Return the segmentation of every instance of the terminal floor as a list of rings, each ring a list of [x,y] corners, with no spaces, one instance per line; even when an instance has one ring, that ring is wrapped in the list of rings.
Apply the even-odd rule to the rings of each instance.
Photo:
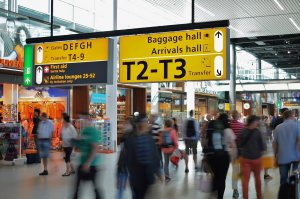
[[[0,199],[66,199],[71,198],[75,176],[67,177],[62,177],[61,175],[64,171],[63,153],[52,153],[49,169],[49,176],[38,176],[38,174],[41,170],[41,166],[38,164],[32,165],[0,166]],[[172,166],[171,171],[172,180],[167,184],[163,185],[159,182],[152,187],[152,189],[148,195],[148,198],[163,199],[171,198],[172,199],[212,198],[210,195],[200,192],[198,186],[199,176],[193,171],[194,165],[190,163],[190,173],[186,175],[184,172],[184,162],[181,160],[179,168],[177,172]],[[103,195],[103,198],[108,199],[112,199],[116,198],[115,178],[115,167],[117,158],[117,154],[110,155],[103,155],[103,167],[100,175],[98,179]],[[273,199],[277,198],[277,195],[279,183],[279,177],[278,170],[275,169],[268,172],[274,177],[273,180],[267,181],[262,180],[264,199]],[[85,183],[82,187],[81,198],[86,199],[94,198],[91,184]],[[230,168],[227,176],[226,189],[224,199],[232,198],[231,181],[231,168]],[[249,198],[252,199],[256,198],[253,177],[251,177]],[[130,199],[131,197],[128,187],[125,194],[125,199]],[[241,185],[239,182],[239,190],[241,194]],[[189,158],[192,162],[192,157]]]

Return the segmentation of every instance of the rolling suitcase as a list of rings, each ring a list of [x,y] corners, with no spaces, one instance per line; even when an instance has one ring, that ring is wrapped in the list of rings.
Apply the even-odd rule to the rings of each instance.
[[[293,172],[293,173],[289,178],[288,182],[286,183],[281,185],[279,191],[278,195],[278,199],[300,199],[300,192],[299,194],[300,188],[300,170],[297,170]]]

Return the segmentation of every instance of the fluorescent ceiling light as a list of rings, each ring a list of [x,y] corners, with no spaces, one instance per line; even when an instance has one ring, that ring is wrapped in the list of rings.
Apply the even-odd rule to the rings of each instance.
[[[196,7],[207,14],[213,17],[215,17],[215,14],[206,9],[202,7],[197,4],[195,4]]]
[[[286,84],[265,84],[266,91],[267,90],[280,90],[278,91],[283,90],[288,90],[288,85]]]
[[[289,90],[300,90],[300,83],[289,83],[288,86]]]
[[[230,25],[229,28],[235,31],[240,34],[244,35],[245,34],[241,31]]]
[[[266,45],[266,43],[262,41],[256,41],[255,43],[258,45],[263,46],[261,45]]]
[[[280,4],[278,0],[274,0],[274,1],[278,6],[281,10],[284,10],[283,6]]]
[[[296,28],[299,32],[300,30],[300,28],[298,24],[291,18],[289,18],[289,19]]]

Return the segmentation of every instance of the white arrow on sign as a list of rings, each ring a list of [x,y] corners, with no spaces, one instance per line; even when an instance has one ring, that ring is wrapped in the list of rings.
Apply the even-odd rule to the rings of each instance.
[[[43,79],[43,68],[40,66],[39,65],[36,69],[36,82],[37,84],[41,84]]]
[[[222,77],[223,73],[223,60],[222,56],[216,56],[214,60],[214,72],[215,76],[219,78]]]
[[[214,34],[214,50],[217,52],[221,52],[223,49],[223,32],[221,30],[217,30]]]
[[[28,77],[25,81],[26,84],[29,84],[30,83],[30,79]]]
[[[43,61],[43,47],[42,46],[38,46],[36,51],[37,57],[37,63],[42,63]]]

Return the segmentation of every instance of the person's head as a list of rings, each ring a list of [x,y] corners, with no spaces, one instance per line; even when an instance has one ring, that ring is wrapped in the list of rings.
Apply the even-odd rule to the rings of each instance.
[[[25,26],[21,26],[17,28],[16,34],[16,38],[15,40],[17,44],[23,47],[26,45],[26,39],[29,38],[30,38],[30,34],[28,30]]]
[[[156,114],[151,114],[149,119],[149,123],[152,124],[154,124],[158,118],[158,115]]]
[[[287,111],[283,112],[283,119],[285,120],[289,119],[293,119],[293,114],[291,110],[285,110]]]
[[[170,119],[166,119],[164,122],[165,129],[166,128],[172,128],[173,126],[173,121]]]
[[[145,134],[149,129],[148,120],[146,116],[141,114],[139,116],[135,118],[135,122],[137,129],[137,133],[140,134]]]
[[[222,123],[224,128],[227,129],[225,128],[230,128],[229,119],[228,115],[225,113],[221,113],[217,119],[218,120]]]
[[[192,110],[189,111],[189,116],[192,117],[194,116],[194,111]]]
[[[63,120],[64,124],[69,124],[70,122],[70,116],[68,114],[64,113],[61,115],[63,116]]]
[[[280,115],[282,116],[284,112],[288,110],[288,108],[283,108],[279,110]]]
[[[252,129],[254,129],[258,127],[260,120],[260,118],[254,115],[250,115],[250,117],[249,115],[246,121],[247,128]]]
[[[177,120],[174,116],[172,119],[174,124],[178,123],[177,122]]]
[[[232,113],[232,119],[235,120],[239,120],[241,115],[240,114],[237,110],[234,110]]]
[[[15,30],[15,20],[13,18],[9,17],[8,17],[6,21],[6,30],[11,38],[13,39],[14,38]]]
[[[41,115],[41,119],[42,121],[46,121],[47,119],[47,115],[44,111]]]
[[[38,109],[34,109],[34,117],[36,118],[40,116],[40,110]]]

